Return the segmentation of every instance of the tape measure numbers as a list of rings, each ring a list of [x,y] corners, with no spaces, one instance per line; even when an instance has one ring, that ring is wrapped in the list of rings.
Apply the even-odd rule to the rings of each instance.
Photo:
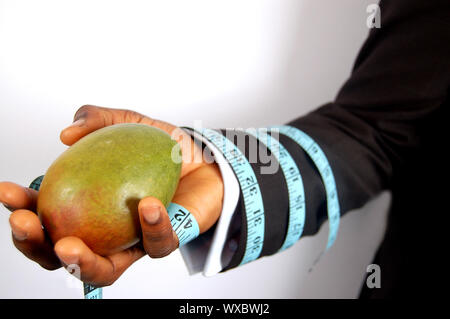
[[[333,173],[326,156],[322,150],[316,142],[304,132],[294,127],[288,126],[273,126],[272,129],[277,129],[281,133],[289,137],[302,147],[305,152],[310,156],[318,170],[324,183],[327,201],[327,210],[329,222],[329,234],[326,249],[327,250],[332,246],[336,239],[339,227],[340,215],[340,207],[339,205],[337,189]]]
[[[102,299],[102,288],[97,288],[89,284],[83,283],[83,287],[84,297],[86,299]],[[44,177],[44,175],[42,175],[33,180],[30,185],[29,188],[39,191],[40,186]]]
[[[226,159],[232,167],[238,180],[243,195],[244,205],[246,213],[247,227],[246,249],[240,265],[247,263],[256,259],[260,256],[263,247],[265,222],[264,207],[260,188],[252,167],[243,153],[229,139],[218,132],[210,129],[203,129],[200,133],[213,143],[223,154]]]
[[[172,227],[176,234],[178,238],[180,247],[186,244],[190,241],[198,237],[199,233],[199,225],[194,217],[187,209],[180,205],[175,203],[170,203],[167,209],[168,215],[169,215]]]
[[[102,299],[103,295],[102,294],[102,288],[97,288],[89,284],[83,283],[85,300],[86,299]]]
[[[300,172],[295,162],[289,153],[279,141],[264,132],[257,130],[256,134],[252,132],[247,132],[255,137],[268,148],[275,157],[279,163],[285,178],[288,190],[289,202],[289,218],[287,234],[280,250],[281,251],[293,245],[302,235],[305,222],[305,201],[304,186]]]

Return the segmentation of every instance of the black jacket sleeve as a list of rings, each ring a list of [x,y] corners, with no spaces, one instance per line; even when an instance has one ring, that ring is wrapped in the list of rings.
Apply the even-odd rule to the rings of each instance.
[[[383,190],[391,189],[397,176],[401,176],[404,168],[430,140],[444,142],[442,134],[435,128],[443,115],[443,109],[448,107],[448,98],[450,79],[450,2],[446,0],[386,0],[380,2],[381,14],[381,28],[372,29],[355,62],[351,75],[339,92],[334,102],[329,103],[304,116],[287,123],[304,131],[318,143],[326,155],[334,173],[338,191],[341,214],[360,207]],[[306,207],[306,222],[303,235],[314,235],[327,217],[326,210],[326,199],[323,184],[312,162],[300,147],[285,136],[280,136],[280,141],[289,151],[297,163],[302,175],[305,187]],[[266,230],[269,239],[265,242],[262,256],[276,253],[286,232],[287,206],[282,204],[277,208],[272,204],[272,215],[281,222],[268,223]],[[282,175],[269,177],[257,174],[263,193],[270,193],[264,202],[286,202],[286,187]],[[236,267],[242,258],[245,247],[245,227],[236,227],[231,229],[230,237],[237,237],[239,245],[226,269]],[[234,223],[245,226],[243,215],[244,208],[241,202]]]

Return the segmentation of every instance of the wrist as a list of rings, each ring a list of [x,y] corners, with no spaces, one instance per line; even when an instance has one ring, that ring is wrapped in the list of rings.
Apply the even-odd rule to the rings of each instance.
[[[207,163],[203,157],[203,153],[202,149],[194,140],[190,135],[180,128],[176,128],[171,135],[172,139],[176,141],[180,147],[181,153],[182,168],[181,170],[180,179]]]

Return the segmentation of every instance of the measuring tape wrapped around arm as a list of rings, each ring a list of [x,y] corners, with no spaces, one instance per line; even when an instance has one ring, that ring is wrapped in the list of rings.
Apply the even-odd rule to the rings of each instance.
[[[333,172],[325,154],[317,143],[309,136],[304,132],[297,128],[290,126],[274,126],[270,129],[275,129],[287,136],[297,143],[310,157],[314,163],[322,179],[325,188],[327,204],[327,211],[329,223],[329,234],[326,249],[327,250],[333,245],[337,237],[339,227],[340,215],[340,208],[336,184]]]
[[[215,130],[208,129],[196,130],[216,146],[221,151],[233,170],[241,188],[242,199],[244,204],[242,226],[247,229],[240,233],[245,237],[245,249],[241,262],[225,270],[230,269],[261,257],[264,241],[265,230],[271,226],[267,224],[267,217],[262,194],[270,187],[264,184],[265,189],[258,184],[258,178],[248,160],[242,151],[242,147],[237,147],[234,143],[234,139],[227,138],[227,132],[223,133]],[[281,251],[291,246],[301,237],[305,223],[307,202],[305,202],[305,193],[302,178],[298,164],[288,151],[276,138],[272,138],[266,129],[253,131],[249,130],[244,132],[255,138],[269,150],[279,163],[287,186],[287,192],[289,196],[289,207],[288,222],[283,243],[279,249]],[[317,143],[303,132],[293,127],[286,126],[271,127],[268,131],[276,131],[290,138],[307,153],[319,172],[325,188],[330,226],[329,236],[325,250],[329,249],[336,239],[340,216],[337,192],[332,170],[325,155]],[[276,192],[277,185],[270,185]],[[254,217],[255,211],[259,216]]]
[[[231,166],[238,180],[243,198],[246,216],[247,229],[245,243],[246,243],[244,255],[239,265],[242,265],[254,260],[259,257],[263,248],[265,225],[265,221],[264,206],[260,188],[254,172],[250,164],[245,156],[237,146],[232,143],[229,139],[222,134],[212,129],[203,129],[200,133],[210,141],[221,151],[225,158]]]

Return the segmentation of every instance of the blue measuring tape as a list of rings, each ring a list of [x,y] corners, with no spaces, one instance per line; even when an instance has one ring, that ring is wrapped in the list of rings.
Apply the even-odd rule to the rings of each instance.
[[[180,205],[175,203],[170,203],[167,209],[168,214],[173,228],[178,238],[179,242],[179,247],[183,246],[198,236],[200,232],[198,223],[194,217],[187,209]]]
[[[290,247],[300,238],[303,232],[305,221],[305,201],[304,186],[300,172],[295,162],[289,153],[279,141],[264,132],[257,130],[256,134],[250,131],[247,132],[255,137],[268,148],[275,157],[279,163],[285,178],[287,184],[289,200],[289,217],[288,228],[286,236],[280,251]]]
[[[170,218],[171,224],[179,240],[179,248],[185,244],[199,236],[199,227],[198,223],[195,218],[187,209],[180,205],[175,203],[170,203],[167,209],[168,214]],[[102,299],[103,295],[102,292],[102,288],[98,288],[86,283],[83,283],[83,288],[85,299]],[[29,187],[35,190],[39,191],[44,176],[42,175],[33,180]]]
[[[336,239],[339,227],[340,215],[340,207],[339,205],[337,189],[333,173],[326,156],[322,150],[316,142],[304,132],[294,127],[288,126],[273,126],[272,129],[278,129],[280,133],[284,134],[293,140],[302,147],[305,152],[310,156],[316,166],[323,181],[325,188],[327,203],[327,210],[329,222],[329,234],[326,249],[327,250],[332,246]]]
[[[239,182],[242,193],[246,212],[247,226],[246,248],[240,266],[256,259],[260,256],[263,247],[265,222],[264,207],[260,188],[252,167],[244,155],[229,139],[218,132],[210,129],[203,129],[200,133],[213,143],[222,153],[233,169]]]
[[[103,299],[102,288],[98,288],[93,286],[89,284],[83,283],[85,300],[86,299]]]

